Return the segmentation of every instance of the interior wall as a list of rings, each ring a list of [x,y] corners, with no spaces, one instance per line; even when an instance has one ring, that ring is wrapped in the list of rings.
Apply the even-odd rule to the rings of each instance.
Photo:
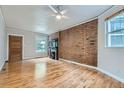
[[[36,52],[36,39],[37,37],[41,39],[41,40],[45,40],[47,43],[48,39],[48,35],[43,34],[29,31],[19,29],[7,27],[6,29],[7,33],[7,35],[11,35],[9,34],[14,35],[24,36],[23,37],[23,41],[24,39],[23,44],[23,59],[27,59],[41,57],[46,57],[48,55],[47,50],[47,44],[46,47],[46,51],[42,53],[40,53]],[[7,47],[10,47],[8,45],[8,40],[7,42]],[[7,49],[7,56],[8,54],[8,48]],[[7,58],[8,60],[8,55]]]
[[[100,16],[99,16],[98,20],[99,18],[98,25],[98,67],[102,69],[107,72],[109,72],[114,75],[124,80],[124,48],[109,48],[105,47],[105,41],[106,43],[105,38],[105,18],[110,16],[115,13],[124,8],[124,6],[115,6],[109,10]]]
[[[7,34],[5,30],[5,24],[4,20],[1,9],[0,7],[0,69],[1,69],[3,65],[6,60],[6,56],[7,58],[6,53],[6,38]]]
[[[86,23],[73,27],[66,30],[62,31],[59,32],[59,58],[63,58],[64,59],[78,62],[84,64],[95,66],[97,66],[97,19]],[[58,36],[56,32],[55,34],[49,35],[53,37],[54,37]]]
[[[54,33],[50,35],[49,36],[49,40],[55,39],[58,38],[59,40],[59,32],[55,32],[57,33]]]

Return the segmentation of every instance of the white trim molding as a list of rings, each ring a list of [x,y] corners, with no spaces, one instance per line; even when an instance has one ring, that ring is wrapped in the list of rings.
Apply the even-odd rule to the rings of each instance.
[[[3,69],[4,65],[6,62],[2,62],[2,64],[0,66],[0,71]]]
[[[104,70],[100,68],[88,65],[79,63],[74,61],[67,60],[65,59],[59,58],[60,61],[62,61],[74,64],[78,65],[92,69],[96,70],[105,74],[113,78],[114,79],[115,79],[123,83],[124,83],[124,79],[121,78],[111,73]]]
[[[115,79],[123,83],[124,83],[124,79],[121,78],[111,73],[100,68],[97,68],[97,70],[113,78],[114,79]]]
[[[72,27],[75,27],[80,25],[98,19],[98,16],[91,18],[87,20],[85,20],[81,22],[69,26],[63,29],[59,29],[54,32],[53,33],[59,32],[59,31],[63,31],[72,28]],[[51,34],[52,34],[52,33]]]
[[[88,19],[75,24],[69,26],[65,28],[56,30],[54,33],[57,32],[69,29],[73,27],[75,27],[88,22],[92,21],[96,19],[98,19],[98,17],[105,13],[107,11],[111,9],[114,5],[111,5],[111,6],[100,14]],[[51,32],[51,34],[52,34],[52,33]]]
[[[24,59],[24,35],[14,34],[7,34],[7,55],[9,58],[9,35],[17,36],[21,36],[22,38],[22,45],[23,43],[22,48],[22,59]],[[9,59],[8,57],[7,60]]]
[[[97,70],[96,67],[84,64],[82,64],[78,62],[68,60],[60,58],[59,59],[60,61],[64,61],[70,63],[71,63],[85,67],[90,68]]]

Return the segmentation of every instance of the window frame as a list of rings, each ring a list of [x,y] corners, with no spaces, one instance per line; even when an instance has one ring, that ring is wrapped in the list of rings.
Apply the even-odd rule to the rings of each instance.
[[[117,12],[114,14],[105,19],[105,47],[110,48],[124,48],[124,44],[123,46],[118,46],[120,45],[114,46],[110,45],[111,43],[111,36],[116,35],[124,35],[124,33],[122,34],[112,34],[112,32],[110,32],[110,28],[108,27],[110,27],[108,23],[108,21],[117,16],[121,14],[122,13],[124,13],[124,9],[120,10],[119,12]],[[110,42],[110,43],[109,44],[109,42]]]
[[[47,50],[46,45],[47,44],[46,40],[41,40],[43,39],[39,40],[41,39],[37,40],[36,41],[36,48],[35,52],[38,53],[42,53],[46,52],[46,48]],[[38,47],[37,44],[38,44],[37,41],[41,41],[39,42],[44,41],[45,41],[45,46],[44,51],[38,51],[37,48]]]
[[[124,34],[108,34],[108,38],[109,44],[108,42],[108,47],[124,47],[124,45],[122,46],[117,45],[115,46],[111,46],[111,36],[124,36]]]

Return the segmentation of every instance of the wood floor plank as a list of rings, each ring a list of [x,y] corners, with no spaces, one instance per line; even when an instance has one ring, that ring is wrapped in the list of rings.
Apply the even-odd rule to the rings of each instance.
[[[84,67],[70,63],[59,61],[52,60],[48,58],[40,58],[36,59],[24,60],[20,62],[16,62],[9,64],[8,62],[5,66],[6,70],[1,71],[0,74],[0,87],[3,88],[34,88],[32,87],[44,88],[48,87],[55,88],[107,88],[111,87],[118,88],[124,88],[124,84],[102,73],[89,68]]]

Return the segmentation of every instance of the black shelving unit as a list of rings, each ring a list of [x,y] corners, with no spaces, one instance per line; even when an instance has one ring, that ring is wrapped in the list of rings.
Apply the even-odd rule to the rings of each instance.
[[[49,54],[50,58],[57,60],[58,60],[58,39],[51,39],[53,40],[49,41],[49,46],[48,44],[49,48]]]

